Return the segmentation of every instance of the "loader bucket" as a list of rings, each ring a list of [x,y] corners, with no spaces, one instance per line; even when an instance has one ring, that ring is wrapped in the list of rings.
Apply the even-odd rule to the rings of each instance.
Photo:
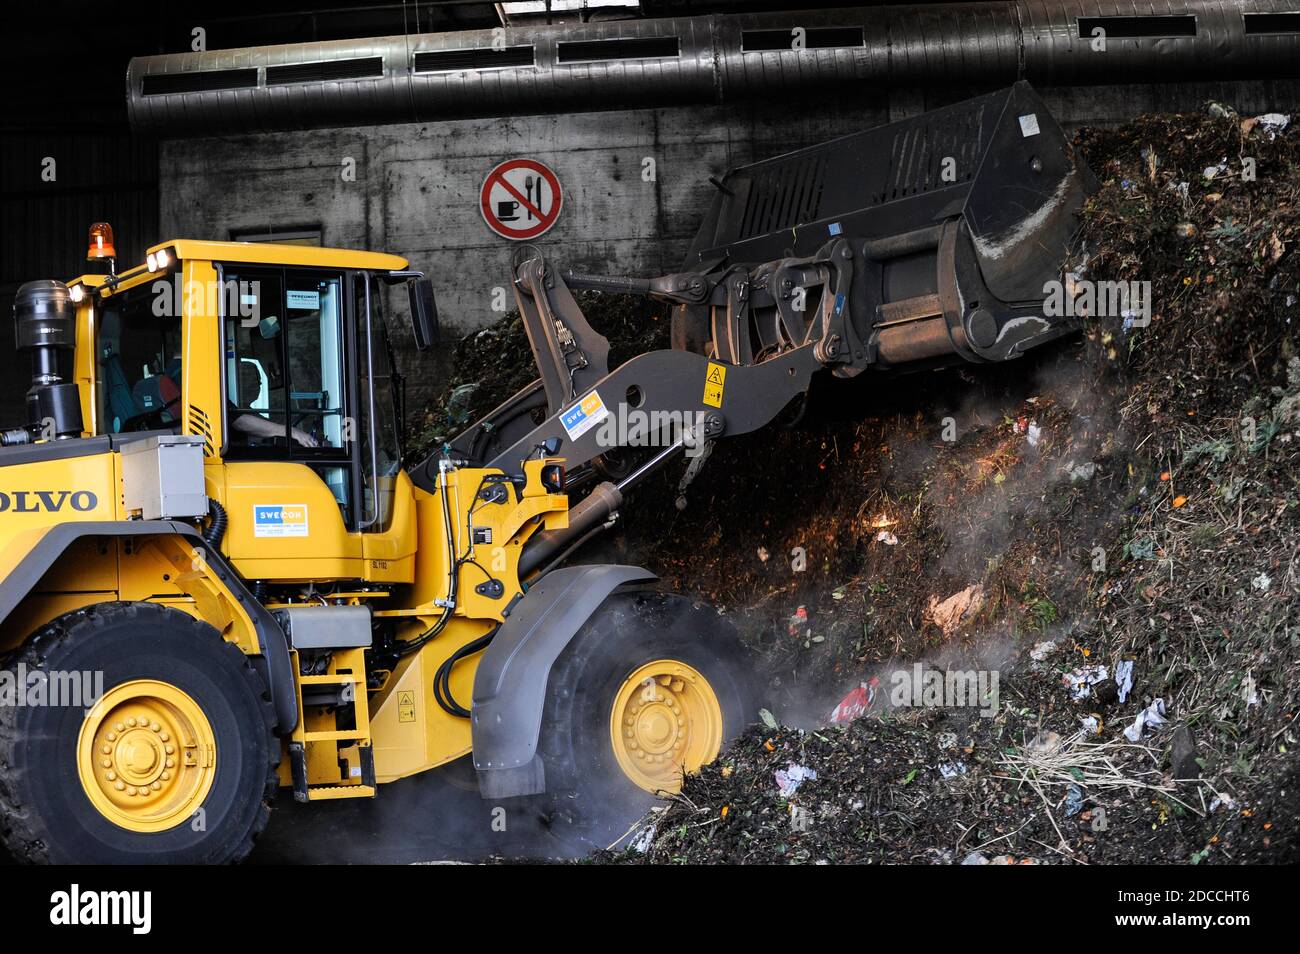
[[[1061,266],[1075,231],[1077,211],[1096,183],[1033,88],[1021,81],[1010,88],[729,171],[718,184],[718,192],[687,257],[686,269],[703,271],[812,256],[838,237],[850,239],[859,262],[855,284],[866,296],[851,305],[852,330],[866,346],[863,364],[890,367],[957,356],[970,361],[1004,360],[1077,327],[1074,319],[1044,316],[1045,283],[1061,277]]]

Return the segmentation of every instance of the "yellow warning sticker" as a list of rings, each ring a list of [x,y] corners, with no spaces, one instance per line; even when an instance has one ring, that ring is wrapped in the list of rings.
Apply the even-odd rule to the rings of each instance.
[[[706,405],[718,408],[722,407],[726,373],[726,366],[710,362],[708,366],[702,401]]]
[[[398,719],[399,723],[412,723],[416,721],[415,694],[413,690],[407,690],[398,692]]]

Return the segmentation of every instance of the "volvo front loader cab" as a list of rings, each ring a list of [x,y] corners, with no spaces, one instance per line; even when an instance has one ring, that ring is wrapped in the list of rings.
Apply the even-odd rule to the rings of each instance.
[[[417,489],[401,466],[400,393],[382,311],[390,289],[407,286],[419,343],[436,336],[436,309],[428,283],[397,256],[319,248],[177,240],[150,249],[147,263],[115,274],[24,285],[15,310],[19,348],[33,357],[34,378],[27,425],[6,431],[0,454],[0,643],[12,705],[0,706],[0,825],[14,854],[41,861],[224,861],[246,855],[278,787],[302,801],[374,797],[379,786],[476,752],[484,761],[484,792],[494,798],[549,793],[556,802],[601,808],[600,826],[618,799],[631,803],[680,784],[682,772],[708,761],[747,717],[734,637],[714,615],[679,599],[632,589],[654,578],[636,567],[584,567],[523,581],[518,562],[530,537],[564,529],[570,504],[562,459],[540,446],[502,470],[440,456],[430,486]],[[470,720],[476,677],[487,689],[482,726]],[[510,621],[500,652],[486,665],[483,651]]]
[[[728,174],[684,272],[651,280],[563,274],[532,251],[518,263],[514,285],[540,378],[425,461],[402,463],[400,386],[385,327],[384,305],[406,289],[418,347],[435,343],[438,316],[430,282],[395,255],[322,248],[178,240],[156,245],[135,268],[22,286],[15,301],[17,344],[34,368],[25,424],[0,433],[0,834],[20,860],[174,863],[236,860],[248,853],[280,788],[299,801],[374,797],[383,784],[471,755],[482,795],[518,810],[543,811],[596,846],[613,840],[655,793],[673,790],[757,714],[736,632],[712,609],[653,589],[654,574],[637,566],[565,565],[580,545],[613,523],[639,479],[691,449],[695,469],[710,441],[760,428],[803,394],[814,374],[924,368],[943,361],[1005,361],[1074,327],[1045,315],[1033,289],[1056,277],[1089,178],[1042,105],[1026,85]],[[675,304],[675,347],[607,368],[608,344],[587,325],[569,290],[577,286],[643,294]],[[112,262],[112,236],[102,224],[92,232],[92,258]]]

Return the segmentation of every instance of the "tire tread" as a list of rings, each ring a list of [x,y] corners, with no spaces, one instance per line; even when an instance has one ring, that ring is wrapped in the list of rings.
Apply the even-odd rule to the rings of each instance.
[[[154,603],[113,601],[86,606],[57,618],[30,636],[27,641],[3,660],[4,669],[25,663],[29,671],[40,669],[69,640],[93,637],[94,630],[114,622],[143,620],[150,614],[179,614],[193,622],[197,637],[219,639],[255,692],[268,737],[268,767],[260,805],[254,821],[223,861],[236,864],[246,858],[269,821],[271,806],[279,787],[280,740],[274,735],[274,708],[262,679],[238,646],[221,638],[214,626]],[[14,750],[19,743],[18,706],[0,706],[0,838],[16,862],[30,864],[49,864],[49,844],[44,819],[29,803],[23,769],[15,767]]]

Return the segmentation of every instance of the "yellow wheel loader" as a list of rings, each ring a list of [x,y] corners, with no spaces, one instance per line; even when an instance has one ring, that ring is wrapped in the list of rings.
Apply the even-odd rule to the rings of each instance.
[[[109,227],[91,229],[98,274],[24,284],[15,299],[16,345],[33,359],[26,423],[0,434],[0,830],[17,859],[58,862],[227,862],[247,855],[281,788],[298,801],[375,797],[380,786],[471,754],[483,797],[557,805],[598,844],[619,833],[655,793],[673,790],[757,714],[736,633],[711,608],[652,589],[653,573],[630,565],[566,565],[576,548],[613,523],[630,488],[681,453],[695,472],[712,440],[760,428],[806,393],[811,378],[1010,359],[1077,326],[1043,314],[1042,283],[1055,278],[1090,177],[1035,94],[1025,85],[727,173],[683,272],[649,280],[562,274],[532,248],[519,255],[513,283],[540,377],[425,461],[403,460],[400,383],[384,322],[403,287],[418,348],[438,343],[432,283],[396,255],[301,246],[174,240],[150,248],[146,262],[118,270]],[[572,288],[643,294],[674,305],[674,347],[607,368],[608,344],[582,318]]]

